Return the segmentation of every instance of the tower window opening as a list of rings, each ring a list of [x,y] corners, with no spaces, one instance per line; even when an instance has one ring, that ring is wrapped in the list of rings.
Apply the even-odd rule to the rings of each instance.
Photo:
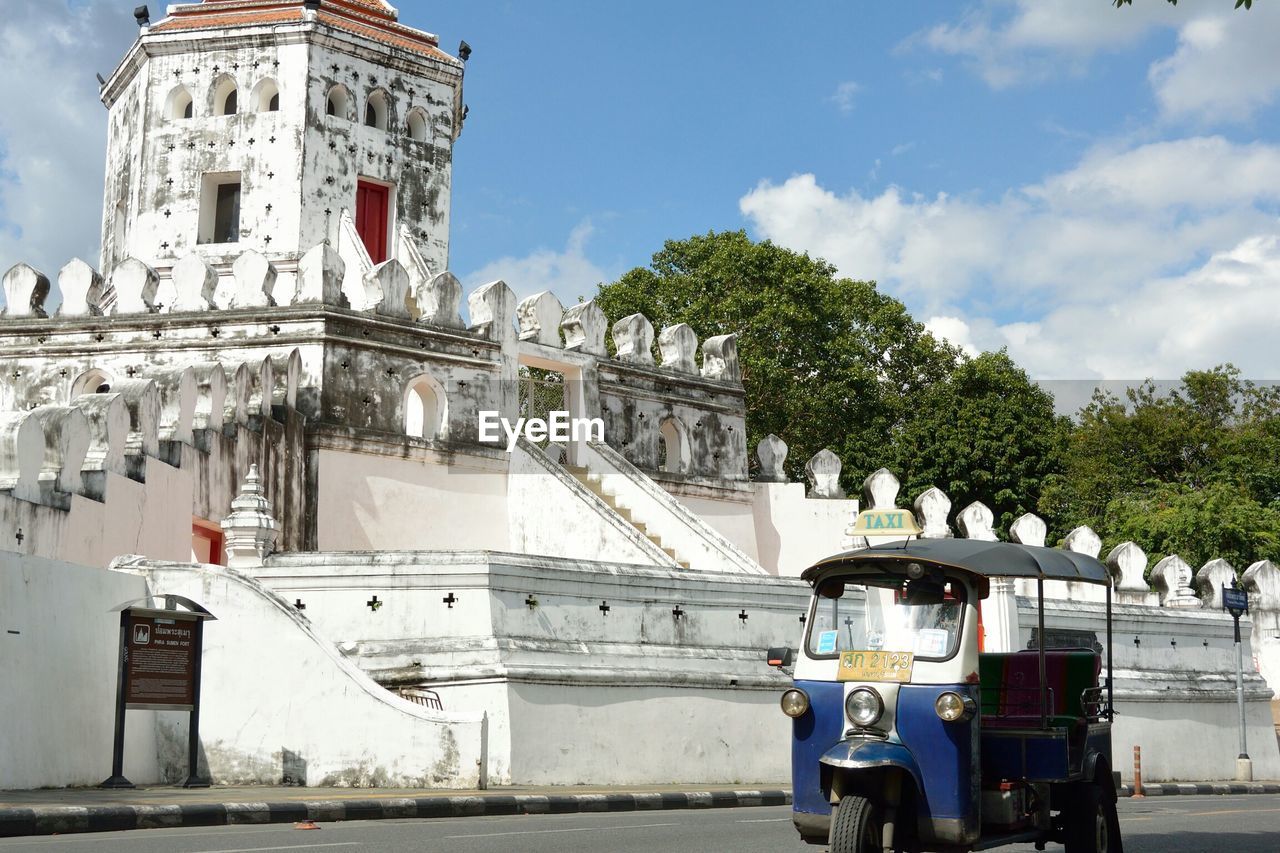
[[[181,85],[174,88],[167,97],[165,114],[168,119],[184,119],[193,117],[193,99],[186,87]]]
[[[217,83],[214,90],[214,115],[225,116],[235,115],[238,111],[238,90],[235,80],[229,76],[224,75]]]
[[[425,115],[421,109],[416,108],[409,113],[407,119],[407,128],[408,136],[415,141],[424,142],[427,140],[428,125]]]
[[[103,370],[96,368],[92,368],[76,378],[72,384],[69,399],[73,400],[84,394],[99,393],[109,393],[114,380],[112,375]]]
[[[690,455],[689,443],[682,424],[673,417],[668,417],[661,422],[659,429],[657,469],[662,471],[673,473],[686,473],[689,467]]]
[[[217,173],[205,175],[202,184],[199,243],[234,243],[239,241],[240,231],[241,184],[240,173]]]
[[[345,87],[340,84],[332,87],[327,95],[326,115],[350,121],[350,94]]]
[[[442,385],[432,377],[424,374],[415,378],[409,383],[404,397],[405,431],[408,436],[432,440],[447,438],[448,410],[447,398]]]
[[[389,126],[389,98],[383,90],[377,90],[370,94],[367,100],[364,124],[381,130],[387,130]]]
[[[257,112],[273,112],[279,110],[279,88],[276,82],[269,77],[260,81],[253,90],[252,101]]]

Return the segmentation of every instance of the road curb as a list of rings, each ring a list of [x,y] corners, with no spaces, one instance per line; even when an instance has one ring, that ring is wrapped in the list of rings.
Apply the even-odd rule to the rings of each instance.
[[[1235,795],[1258,794],[1280,794],[1280,784],[1224,782],[1220,783],[1151,783],[1143,785],[1143,794],[1148,797],[1186,795]],[[1132,785],[1122,785],[1118,792],[1119,797],[1134,797]]]
[[[791,792],[780,789],[763,790],[559,795],[506,795],[302,801],[277,803],[265,802],[207,803],[158,806],[132,805],[0,808],[0,837],[118,831],[137,829],[296,822],[307,820],[320,822],[414,818],[441,818],[510,815],[673,810],[790,805],[792,801]]]

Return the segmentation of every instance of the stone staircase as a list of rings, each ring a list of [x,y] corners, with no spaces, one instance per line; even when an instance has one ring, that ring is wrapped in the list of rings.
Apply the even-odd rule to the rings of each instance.
[[[642,535],[671,557],[683,569],[691,569],[690,563],[684,559],[672,548],[665,545],[660,536],[650,531],[645,523],[634,518],[631,509],[621,504],[616,495],[605,489],[599,476],[594,475],[585,467],[563,465],[564,469],[568,472],[586,488],[596,495],[620,517],[633,527]]]

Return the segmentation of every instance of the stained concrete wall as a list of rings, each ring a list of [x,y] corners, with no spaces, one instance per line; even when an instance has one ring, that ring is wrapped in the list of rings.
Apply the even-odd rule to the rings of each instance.
[[[174,593],[194,599],[218,618],[205,625],[201,717],[201,760],[215,784],[281,784],[474,788],[481,784],[485,721],[482,712],[436,712],[406,701],[377,685],[313,629],[303,613],[253,580],[224,567],[135,562],[122,563],[124,570],[137,572],[154,595]],[[186,725],[165,722],[157,730],[157,750],[167,780],[176,781],[185,768]]]
[[[0,789],[96,785],[111,775],[120,617],[112,608],[147,594],[142,578],[0,550],[0,711]],[[139,784],[160,782],[155,731],[156,711],[134,710],[127,716],[124,770],[126,777]]]
[[[752,510],[758,549],[758,561],[772,574],[787,577],[798,577],[802,571],[821,559],[839,551],[847,529],[852,525],[859,511],[859,502],[854,499],[806,499],[805,485],[797,483],[755,483]]]
[[[408,447],[409,458],[369,453],[367,444],[364,452],[320,450],[315,453],[320,496],[317,506],[317,548],[327,551],[507,548],[507,454],[454,454],[446,465],[438,452],[420,446]]]

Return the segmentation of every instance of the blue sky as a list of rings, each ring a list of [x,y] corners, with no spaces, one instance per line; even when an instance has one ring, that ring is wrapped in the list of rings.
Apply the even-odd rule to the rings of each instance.
[[[401,0],[401,22],[437,33],[451,52],[463,37],[475,48],[465,76],[470,117],[455,150],[451,267],[471,287],[500,276],[522,295],[552,288],[566,304],[649,257],[665,239],[736,228],[832,260],[848,276],[876,280],[937,332],[972,350],[1006,347],[1039,378],[1173,377],[1187,369],[1232,360],[1255,378],[1274,378],[1280,348],[1273,326],[1280,311],[1280,156],[1276,102],[1280,83],[1280,8],[1233,12],[1231,0],[1138,1],[1119,11],[1106,0],[1001,0],[779,4],[760,0],[623,3]],[[67,95],[0,112],[0,265],[28,258],[52,273],[73,253],[96,257],[105,111],[95,104],[94,71],[108,72],[134,36],[130,4],[113,0],[0,0],[0,72],[8,79],[44,79]]]

